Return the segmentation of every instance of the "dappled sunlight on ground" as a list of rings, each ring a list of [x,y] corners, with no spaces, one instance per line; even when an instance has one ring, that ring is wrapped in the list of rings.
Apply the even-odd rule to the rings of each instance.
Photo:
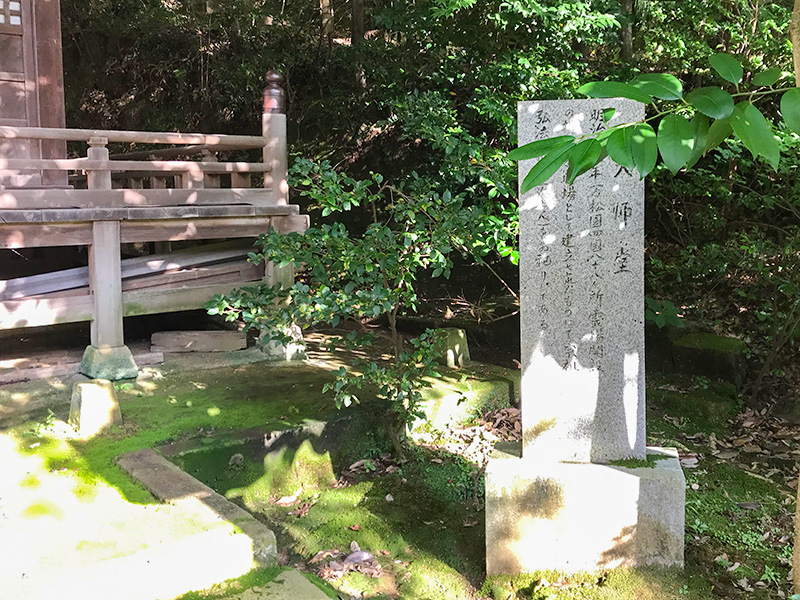
[[[175,507],[155,504],[141,505],[128,503],[115,488],[101,481],[86,482],[80,470],[66,468],[51,470],[42,456],[26,454],[42,441],[29,441],[6,433],[0,435],[0,462],[3,466],[4,477],[0,483],[0,555],[3,559],[0,583],[4,599],[64,596],[67,591],[61,587],[64,582],[58,575],[75,574],[99,561],[128,556],[146,549],[176,541],[208,529],[206,523],[195,519],[193,515]],[[59,433],[69,430],[65,423],[56,421],[47,436],[55,443],[67,444]],[[220,520],[219,529],[229,535],[233,530],[232,526]]]

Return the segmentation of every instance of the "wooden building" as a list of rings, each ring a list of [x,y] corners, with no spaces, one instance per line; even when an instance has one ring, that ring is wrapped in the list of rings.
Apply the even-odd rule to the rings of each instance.
[[[65,117],[59,0],[0,0],[0,126],[65,128]],[[0,139],[0,156],[11,158],[63,158],[65,154],[64,141],[50,140]],[[16,187],[31,186],[66,186],[66,174],[62,172],[45,172],[9,173],[0,171],[0,186]]]
[[[81,370],[91,377],[119,379],[135,376],[137,368],[123,337],[123,317],[202,308],[211,298],[248,282],[279,279],[273,268],[256,267],[245,260],[254,237],[272,228],[280,232],[305,231],[309,219],[288,202],[285,97],[280,74],[268,72],[259,135],[252,136],[66,129],[64,123],[58,0],[0,0],[0,249],[88,247],[88,265],[62,270],[47,270],[28,276],[0,280],[0,330],[84,321],[91,322],[91,344],[86,350]],[[226,162],[219,157],[229,150],[260,149],[261,162]],[[110,157],[108,143],[162,145],[163,148]],[[86,143],[86,157],[66,159],[66,142]],[[122,260],[120,247],[133,244],[155,252]],[[172,242],[197,242],[178,251],[171,248]]]

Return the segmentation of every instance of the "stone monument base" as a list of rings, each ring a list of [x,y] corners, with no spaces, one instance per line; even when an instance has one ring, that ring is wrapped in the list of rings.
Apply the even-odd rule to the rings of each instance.
[[[130,349],[126,346],[107,348],[99,348],[89,345],[85,350],[79,369],[80,373],[95,379],[105,379],[113,381],[124,379],[135,379],[138,375],[138,369]]]
[[[521,459],[519,449],[504,445],[494,451],[486,472],[486,535],[487,575],[513,574],[552,569],[570,573],[652,565],[683,567],[685,481],[676,450],[671,448],[648,448],[649,466],[634,468],[611,465],[576,463],[550,463]]]

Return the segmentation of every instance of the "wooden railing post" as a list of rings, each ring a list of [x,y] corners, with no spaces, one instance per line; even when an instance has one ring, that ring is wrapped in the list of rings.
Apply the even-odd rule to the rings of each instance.
[[[265,175],[265,187],[267,187],[267,178],[271,176],[274,202],[278,204],[288,204],[289,192],[287,177],[288,163],[286,116],[286,97],[284,88],[285,78],[278,71],[270,70],[265,77],[267,84],[263,94],[264,104],[262,123],[262,134],[265,139],[263,162],[272,166],[270,173]],[[301,329],[295,323],[284,332],[292,339],[287,345],[276,342],[262,343],[262,349],[271,360],[286,361],[306,359],[304,342]],[[294,285],[295,270],[292,265],[279,266],[269,261],[265,266],[265,281],[271,285],[279,284],[282,288],[287,289]]]
[[[287,178],[288,161],[287,154],[286,95],[282,86],[285,82],[283,75],[276,71],[270,69],[265,76],[267,84],[263,94],[262,134],[265,139],[263,154],[263,162],[272,166],[271,173],[265,176],[265,188],[268,180],[271,176],[274,202],[277,204],[288,204],[289,192]]]
[[[120,221],[93,221],[92,226],[92,243],[89,249],[89,287],[94,299],[93,318],[91,325],[91,345],[85,349],[80,371],[89,377],[115,380],[137,377],[138,371],[131,352],[124,344],[120,239]],[[109,170],[87,172],[87,188],[97,190],[112,190],[111,174]],[[107,138],[93,137],[89,141],[88,160],[108,161]]]

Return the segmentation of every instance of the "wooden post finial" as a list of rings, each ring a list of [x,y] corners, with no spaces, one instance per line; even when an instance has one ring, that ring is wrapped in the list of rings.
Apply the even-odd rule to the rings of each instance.
[[[286,114],[286,94],[284,89],[285,79],[281,73],[275,70],[271,70],[266,73],[265,79],[268,84],[263,93],[264,103],[264,113],[275,113]]]

